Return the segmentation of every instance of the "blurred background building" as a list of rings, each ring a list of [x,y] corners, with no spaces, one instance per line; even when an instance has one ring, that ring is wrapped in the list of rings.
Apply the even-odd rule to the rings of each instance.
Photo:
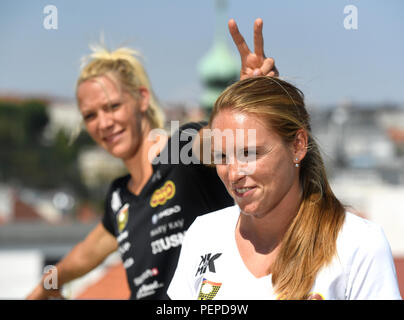
[[[308,1],[307,5],[260,2],[243,6],[229,0],[227,10],[224,1],[197,4],[197,10],[182,0],[180,9],[162,2],[158,8],[143,4],[134,7],[132,2],[124,2],[121,6],[97,1],[97,7],[82,4],[83,17],[72,18],[78,2],[68,5],[60,1],[54,1],[59,13],[60,28],[52,34],[43,28],[41,11],[46,4],[27,2],[17,8],[10,0],[1,3],[0,39],[6,41],[11,33],[13,39],[0,55],[0,169],[0,299],[20,299],[25,297],[39,280],[46,265],[53,265],[89,233],[101,217],[105,192],[111,180],[124,173],[123,165],[95,145],[82,129],[81,118],[74,100],[74,79],[77,75],[63,69],[65,62],[59,53],[47,58],[48,66],[43,62],[41,71],[32,69],[46,52],[58,48],[53,43],[58,35],[67,42],[74,35],[81,45],[68,53],[76,57],[87,51],[88,33],[97,32],[104,28],[116,36],[132,28],[128,21],[136,23],[143,18],[163,20],[151,35],[137,31],[138,43],[147,47],[150,42],[159,43],[163,53],[152,50],[146,54],[146,63],[157,93],[165,92],[161,101],[167,117],[167,127],[171,120],[194,121],[206,118],[216,98],[227,85],[237,79],[240,66],[234,46],[230,47],[226,19],[230,16],[246,28],[240,28],[252,50],[252,22],[259,15],[271,29],[264,29],[265,42],[271,45],[264,50],[275,58],[281,75],[300,86],[305,93],[314,133],[321,147],[332,186],[337,196],[357,214],[376,222],[384,228],[395,259],[402,296],[404,291],[404,97],[393,85],[404,83],[402,57],[404,50],[400,44],[383,43],[383,52],[377,52],[369,32],[392,32],[397,38],[404,33],[404,23],[396,15],[404,6],[397,1],[390,7],[356,1],[362,21],[356,34],[343,29],[343,4],[324,5]],[[116,252],[93,272],[65,286],[65,293],[68,298],[125,298],[129,295],[124,268]],[[32,72],[38,81],[30,79],[30,87],[21,75],[15,83],[16,67],[10,68],[23,50],[20,43],[32,44],[30,66],[21,67],[29,76]],[[35,29],[36,41],[45,47],[41,51],[21,35]],[[384,80],[375,79],[373,87],[367,83],[369,65],[373,68],[370,75],[381,71]],[[172,83],[191,78],[197,85],[187,83],[180,88],[178,98],[173,98],[176,90]],[[100,7],[110,15],[112,7],[116,13],[110,25],[105,25]],[[372,47],[372,53],[365,45],[349,52],[350,46],[367,40]],[[62,90],[52,86],[63,78],[70,83]],[[377,54],[382,67],[375,67],[371,54]],[[72,23],[81,20],[83,30],[75,30]],[[179,36],[186,49],[176,47]],[[173,70],[162,72],[163,67],[174,64]],[[176,25],[173,20],[181,20],[178,29],[168,29]],[[323,95],[335,95],[326,102]],[[125,20],[128,8],[134,11]],[[39,27],[32,27],[32,21],[39,22]],[[41,81],[46,84],[41,88],[35,84]],[[355,67],[349,59],[364,67]],[[317,47],[309,46],[312,38]],[[139,24],[132,30],[143,30]],[[321,93],[316,100],[313,91]],[[380,24],[370,30],[376,20]],[[87,36],[79,38],[84,29]],[[194,69],[193,77],[186,73]],[[346,85],[352,77],[354,84]],[[166,64],[157,64],[162,58]],[[378,37],[379,41],[388,41],[382,37]],[[358,98],[355,93],[364,91]],[[84,18],[86,12],[94,13]],[[206,44],[202,50],[199,43]],[[122,29],[113,29],[120,24]],[[79,70],[71,65],[69,69]]]
[[[216,0],[216,15],[215,32],[213,45],[198,63],[198,71],[203,87],[203,92],[200,101],[200,105],[208,116],[209,115],[213,107],[216,100],[224,89],[231,84],[238,80],[240,69],[240,63],[236,57],[232,54],[227,45],[227,39],[228,35],[227,26],[227,17],[226,13],[227,1],[223,0]]]

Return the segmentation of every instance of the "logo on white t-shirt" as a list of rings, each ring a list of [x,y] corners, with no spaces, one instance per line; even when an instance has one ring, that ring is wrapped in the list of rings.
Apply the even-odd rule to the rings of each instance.
[[[222,284],[217,282],[210,281],[205,278],[203,278],[203,279],[199,293],[198,298],[198,300],[213,300],[216,295],[218,292]]]
[[[223,254],[221,253],[217,253],[212,256],[212,253],[209,253],[202,256],[201,257],[201,261],[196,272],[195,277],[199,274],[201,275],[205,273],[208,268],[209,268],[209,272],[211,272],[215,273],[216,271],[214,262],[217,259]]]

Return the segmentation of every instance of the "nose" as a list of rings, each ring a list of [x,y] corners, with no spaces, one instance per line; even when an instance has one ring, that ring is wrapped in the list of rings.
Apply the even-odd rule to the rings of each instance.
[[[102,131],[103,130],[110,128],[113,124],[113,120],[112,115],[110,112],[106,112],[102,110],[101,110],[99,114],[99,127]]]
[[[227,166],[228,168],[228,177],[229,181],[233,184],[235,184],[245,177],[246,175],[245,169],[242,163],[241,163],[234,157]]]

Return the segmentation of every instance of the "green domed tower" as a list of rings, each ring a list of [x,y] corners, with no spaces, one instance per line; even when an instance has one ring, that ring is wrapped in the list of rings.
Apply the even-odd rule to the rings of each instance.
[[[204,109],[208,117],[217,98],[226,87],[239,79],[240,66],[237,58],[232,55],[227,45],[227,21],[225,15],[227,4],[226,0],[216,0],[216,21],[214,42],[213,45],[206,55],[202,58],[198,64],[198,70],[204,89],[200,100],[200,104]]]

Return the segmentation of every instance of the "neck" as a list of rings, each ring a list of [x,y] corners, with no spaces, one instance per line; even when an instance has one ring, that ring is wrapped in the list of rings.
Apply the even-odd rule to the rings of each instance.
[[[131,177],[128,184],[128,187],[131,192],[137,195],[139,194],[147,182],[153,174],[153,169],[151,161],[164,147],[167,141],[166,136],[160,135],[156,136],[151,139],[149,138],[149,134],[150,130],[145,130],[140,144],[136,153],[132,157],[123,160],[125,165],[128,170]]]
[[[244,240],[250,242],[254,247],[256,252],[263,254],[268,254],[279,248],[283,237],[297,213],[298,212],[301,200],[301,191],[298,183],[296,189],[289,193],[278,205],[265,215],[261,217],[256,217],[252,215],[241,214],[236,231]]]

